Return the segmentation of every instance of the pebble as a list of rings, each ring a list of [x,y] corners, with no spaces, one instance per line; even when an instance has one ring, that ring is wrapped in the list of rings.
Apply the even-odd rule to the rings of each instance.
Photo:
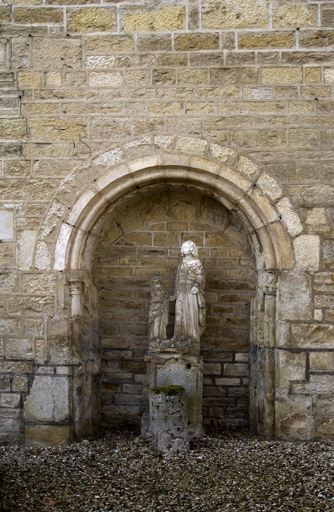
[[[0,510],[4,512],[42,511],[63,512],[133,512],[137,511],[154,512],[279,512],[334,512],[334,443],[322,441],[310,442],[293,442],[266,440],[244,432],[209,431],[201,440],[192,441],[190,452],[179,454],[162,454],[152,451],[150,441],[141,439],[135,431],[125,430],[105,433],[99,437],[72,444],[49,448],[41,447],[0,447],[0,474],[2,482],[0,489]]]

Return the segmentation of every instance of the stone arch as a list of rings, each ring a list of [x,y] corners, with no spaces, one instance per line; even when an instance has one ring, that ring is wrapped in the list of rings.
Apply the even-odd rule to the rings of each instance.
[[[275,203],[269,193],[263,192],[264,187],[273,188],[278,186],[274,180],[264,173],[251,178],[227,166],[202,157],[185,158],[180,155],[164,154],[139,159],[115,167],[95,181],[90,186],[78,199],[71,209],[60,230],[54,254],[54,266],[55,270],[78,269],[83,268],[83,252],[89,238],[97,235],[94,228],[106,209],[120,198],[139,188],[161,183],[190,183],[219,199],[230,210],[236,211],[248,227],[254,245],[258,246],[256,252],[258,269],[274,269],[291,268],[293,264],[293,256],[290,239],[284,226],[284,219],[288,229],[292,230],[296,219],[290,217],[295,215],[287,199],[280,196],[280,201]]]
[[[83,404],[88,396],[82,390],[84,381],[89,383],[86,389],[97,388],[99,365],[97,352],[96,313],[92,305],[96,299],[91,279],[91,263],[93,251],[100,234],[106,213],[117,206],[119,200],[139,190],[166,184],[188,184],[221,202],[224,207],[239,217],[248,232],[253,248],[257,271],[257,295],[251,312],[251,424],[255,430],[266,435],[273,435],[275,431],[275,388],[273,367],[277,333],[276,318],[276,299],[278,272],[293,270],[295,263],[293,240],[302,234],[303,227],[289,200],[278,183],[253,161],[229,148],[202,139],[166,136],[155,137],[149,136],[107,150],[96,156],[65,180],[55,197],[46,218],[54,217],[56,239],[50,242],[43,237],[43,225],[36,245],[35,258],[35,268],[47,268],[56,272],[61,282],[58,292],[59,313],[56,320],[64,331],[60,337],[68,339],[70,356],[66,363],[77,366],[72,377],[70,402],[74,417],[69,436],[80,437],[99,422],[98,391],[91,400],[90,408],[95,410],[88,418],[83,411]],[[59,213],[52,214],[60,203]],[[285,331],[280,324],[280,332]]]

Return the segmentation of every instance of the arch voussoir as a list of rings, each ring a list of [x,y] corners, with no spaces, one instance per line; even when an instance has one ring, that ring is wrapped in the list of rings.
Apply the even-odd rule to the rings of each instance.
[[[257,171],[257,166],[245,158],[237,160],[237,168],[231,168],[224,162],[201,155],[186,155],[171,153],[165,153],[144,156],[128,162],[123,161],[109,169],[90,184],[73,205],[59,232],[55,252],[54,269],[81,267],[85,241],[99,219],[107,208],[116,203],[118,199],[136,190],[164,183],[182,183],[193,186],[215,196],[226,206],[240,214],[246,221],[249,232],[256,231],[262,248],[259,254],[257,266],[268,268],[290,268],[293,261],[292,251],[288,236],[281,222],[274,200],[278,199],[282,202],[279,185],[271,178],[261,179],[261,173]],[[268,184],[269,190],[267,195],[263,190],[263,183]]]

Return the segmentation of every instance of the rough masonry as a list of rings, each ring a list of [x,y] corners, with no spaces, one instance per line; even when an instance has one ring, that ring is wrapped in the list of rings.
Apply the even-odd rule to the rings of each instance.
[[[84,436],[117,423],[139,423],[144,406],[143,385],[148,338],[147,323],[151,277],[164,267],[163,285],[173,287],[180,243],[188,238],[196,241],[207,272],[208,325],[201,346],[204,363],[203,424],[234,427],[248,426],[261,435],[295,439],[333,438],[334,432],[334,209],[333,114],[334,54],[334,5],[331,1],[231,0],[138,0],[134,2],[91,0],[4,0],[0,2],[0,264],[0,442],[54,444]]]

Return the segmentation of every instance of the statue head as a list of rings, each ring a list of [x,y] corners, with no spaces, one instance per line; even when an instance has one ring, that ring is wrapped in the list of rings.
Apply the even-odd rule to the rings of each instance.
[[[159,274],[155,274],[152,278],[153,285],[156,287],[156,286],[160,286],[161,285],[160,280],[160,276]]]
[[[187,240],[189,241],[184,242],[181,247],[181,254],[184,255],[190,252],[190,254],[191,254],[196,257],[198,256],[198,249],[196,245],[193,241]]]

